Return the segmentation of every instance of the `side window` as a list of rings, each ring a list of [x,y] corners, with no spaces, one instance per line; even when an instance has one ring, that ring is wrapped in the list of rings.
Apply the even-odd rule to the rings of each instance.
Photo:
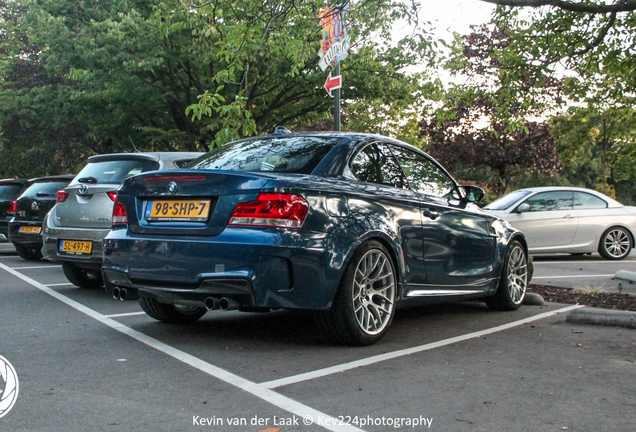
[[[559,191],[557,192],[545,192],[534,195],[524,202],[530,206],[529,211],[546,211],[567,210],[571,210],[573,207],[573,196],[572,192],[566,191]]]
[[[411,150],[396,146],[391,147],[397,158],[399,163],[403,170],[412,189],[423,194],[441,197],[451,198],[451,194],[455,191],[455,182],[443,171],[427,158],[422,155]]]
[[[608,206],[606,202],[602,199],[588,193],[580,192],[574,192],[574,208],[583,210],[584,209],[590,209],[607,208]]]
[[[374,143],[363,148],[356,156],[351,164],[351,168],[354,174],[360,181],[365,182],[380,184],[401,188],[405,188],[406,182],[402,171],[389,150],[383,144]]]

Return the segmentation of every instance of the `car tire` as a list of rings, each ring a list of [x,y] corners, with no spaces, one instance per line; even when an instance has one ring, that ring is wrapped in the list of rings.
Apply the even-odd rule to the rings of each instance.
[[[29,248],[18,243],[14,243],[16,251],[20,257],[26,260],[33,261],[40,260],[43,256],[40,248]]]
[[[518,309],[522,303],[526,293],[528,282],[528,260],[527,253],[519,241],[513,240],[509,245],[505,258],[500,280],[497,290],[494,296],[483,299],[491,310],[502,311],[510,311]]]
[[[64,274],[71,283],[81,288],[88,289],[100,288],[104,285],[102,276],[100,270],[90,270],[81,268],[73,264],[67,263],[62,264]]]
[[[616,226],[608,229],[603,233],[599,242],[598,253],[604,258],[610,260],[621,260],[627,257],[631,252],[633,245],[632,237],[630,232],[624,228]]]
[[[207,311],[207,309],[202,307],[180,306],[176,305],[161,303],[155,299],[142,297],[139,301],[139,303],[144,312],[151,317],[159,321],[172,324],[190,324],[200,319]]]
[[[391,255],[383,244],[372,239],[360,246],[353,255],[345,271],[330,310],[317,313],[317,320],[318,324],[326,335],[337,342],[350,345],[370,345],[378,341],[386,334],[395,313],[395,304],[397,296],[397,275]]]

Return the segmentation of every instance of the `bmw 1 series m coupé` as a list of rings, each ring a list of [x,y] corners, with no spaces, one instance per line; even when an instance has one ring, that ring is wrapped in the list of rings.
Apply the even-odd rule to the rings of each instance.
[[[492,310],[515,310],[522,304],[528,281],[527,245],[523,234],[498,217],[484,213],[474,203],[484,196],[483,190],[474,186],[461,186],[433,159],[413,146],[378,135],[350,133],[279,133],[236,141],[212,150],[180,170],[145,172],[127,179],[118,191],[113,211],[113,226],[104,243],[103,275],[107,290],[118,300],[139,300],[142,309],[152,318],[169,323],[191,323],[212,309],[252,311],[274,309],[299,309],[313,311],[322,330],[336,342],[366,346],[379,340],[389,328],[397,308],[435,302],[476,299],[485,301]]]

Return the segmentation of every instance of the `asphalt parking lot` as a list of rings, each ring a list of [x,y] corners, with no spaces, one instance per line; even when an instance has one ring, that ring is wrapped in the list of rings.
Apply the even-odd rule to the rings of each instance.
[[[14,366],[21,384],[14,408],[0,419],[0,431],[264,431],[408,431],[624,431],[633,429],[636,400],[632,385],[636,376],[636,331],[622,328],[566,324],[565,315],[576,306],[549,303],[544,307],[525,306],[513,313],[490,312],[481,302],[400,310],[387,337],[371,347],[353,348],[334,345],[322,337],[307,314],[282,311],[265,314],[212,311],[194,325],[176,326],[159,323],[146,316],[135,302],[119,302],[107,297],[103,290],[82,290],[66,282],[60,266],[44,261],[24,262],[7,243],[0,245],[0,326],[0,354]],[[535,259],[535,283],[588,283],[582,274],[602,278],[614,272],[613,265],[593,257]],[[623,262],[626,270],[636,270],[636,259]]]
[[[534,275],[532,280],[534,284],[578,289],[586,291],[593,291],[622,292],[636,295],[636,284],[625,280],[613,279],[616,272],[621,271],[636,272],[636,252],[633,251],[626,259],[618,261],[603,260],[598,254],[574,256],[568,254],[554,255],[542,255],[533,257],[534,269]]]

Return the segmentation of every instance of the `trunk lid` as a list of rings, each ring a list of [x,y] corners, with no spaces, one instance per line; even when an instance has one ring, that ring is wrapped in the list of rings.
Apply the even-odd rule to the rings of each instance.
[[[64,202],[58,203],[55,210],[59,227],[87,228],[94,229],[110,229],[112,224],[112,211],[114,202],[108,195],[109,192],[113,193],[117,191],[121,184],[75,184],[67,187],[65,190],[69,195]]]
[[[16,220],[29,221],[42,221],[46,215],[56,203],[58,191],[63,190],[69,183],[72,179],[72,175],[66,178],[59,178],[43,181],[36,181],[16,200]]]
[[[135,233],[191,236],[217,235],[225,229],[233,209],[238,203],[254,200],[264,185],[272,179],[272,175],[232,171],[180,170],[178,171],[164,171],[139,175],[125,181],[118,194],[118,201],[125,205],[130,230]]]

